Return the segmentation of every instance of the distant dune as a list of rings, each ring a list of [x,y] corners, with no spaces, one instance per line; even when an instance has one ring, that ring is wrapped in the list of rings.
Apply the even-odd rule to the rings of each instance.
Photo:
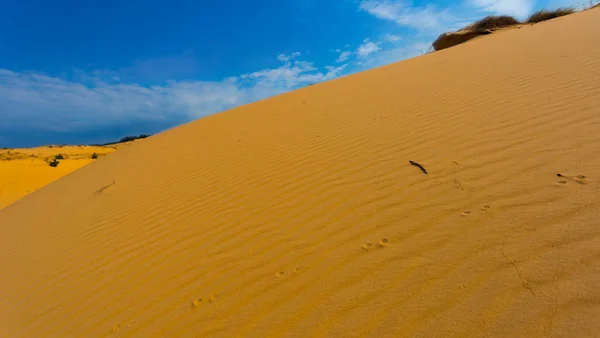
[[[51,146],[17,149],[0,148],[0,209],[36,190],[56,180],[61,177],[94,161],[94,157],[101,157],[131,143],[116,143],[109,146]],[[48,164],[58,156],[63,159],[57,159],[58,164],[54,168]]]
[[[195,121],[133,144],[67,175],[0,210],[0,337],[354,337],[592,337],[600,332],[600,63],[600,10],[594,9],[515,30],[507,30],[442,51],[302,89]],[[427,174],[409,160],[424,166]]]

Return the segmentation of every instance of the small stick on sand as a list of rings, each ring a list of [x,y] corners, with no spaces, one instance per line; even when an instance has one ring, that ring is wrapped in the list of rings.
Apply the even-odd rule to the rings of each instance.
[[[103,187],[96,191],[96,193],[101,193],[105,190],[116,183],[115,182],[113,179],[113,182],[110,184]]]
[[[427,170],[421,165],[418,163],[411,160],[410,159],[409,163],[414,166],[416,166],[420,168],[424,174],[428,174]]]

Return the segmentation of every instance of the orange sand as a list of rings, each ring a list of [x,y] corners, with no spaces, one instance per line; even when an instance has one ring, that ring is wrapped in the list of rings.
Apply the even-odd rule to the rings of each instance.
[[[1,337],[271,337],[368,336],[391,337],[542,337],[591,337],[600,331],[600,91],[600,10],[590,10],[536,25],[497,34],[439,52],[310,87],[180,126],[128,147],[79,170],[0,210],[0,332]],[[416,160],[429,170],[429,176],[407,162]]]
[[[91,155],[95,152],[99,158],[132,142],[97,147],[93,146],[49,146],[33,148],[15,149],[0,149],[0,209],[57,179],[92,162]],[[58,154],[62,154],[64,158],[57,167],[50,167],[48,163]]]

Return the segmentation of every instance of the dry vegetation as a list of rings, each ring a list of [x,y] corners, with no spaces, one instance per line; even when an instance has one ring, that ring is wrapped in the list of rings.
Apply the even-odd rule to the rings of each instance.
[[[549,20],[577,12],[575,8],[570,7],[568,8],[560,8],[551,11],[547,10],[541,10],[534,13],[526,20],[522,22],[511,16],[488,16],[469,25],[455,32],[442,33],[432,44],[434,50],[437,51],[457,45],[465,42],[479,36],[490,34],[495,30],[527,24],[533,24]],[[586,8],[592,8],[598,6],[591,3]]]
[[[541,22],[567,15],[571,14],[575,12],[575,8],[560,8],[553,11],[541,10],[531,15],[526,21],[526,23],[537,23]]]
[[[521,24],[518,20],[510,16],[488,16],[460,30],[482,31],[498,29],[516,25]]]

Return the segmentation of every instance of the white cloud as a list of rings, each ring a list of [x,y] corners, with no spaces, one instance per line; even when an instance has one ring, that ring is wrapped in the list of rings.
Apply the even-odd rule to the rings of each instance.
[[[359,58],[364,58],[375,52],[379,51],[381,49],[380,48],[377,43],[372,42],[367,39],[365,39],[362,44],[358,47],[357,52],[356,52]]]
[[[277,57],[278,61],[285,62],[287,62],[300,56],[302,54],[299,52],[295,52],[289,55],[283,54],[283,53],[278,55]]]
[[[240,76],[240,79],[250,81],[253,87],[259,87],[272,88],[282,90],[289,90],[304,84],[308,84],[328,80],[337,77],[345,67],[344,65],[337,67],[330,67],[326,73],[318,72],[317,68],[310,62],[302,61],[296,61],[292,62],[288,61],[280,67],[271,69],[266,69],[247,74]],[[298,57],[295,52],[292,57]]]
[[[348,60],[352,54],[352,52],[350,51],[341,51],[339,56],[336,60],[336,62],[341,63],[339,62],[344,62]]]
[[[380,19],[392,21],[400,25],[422,30],[436,30],[445,25],[445,22],[451,20],[446,11],[439,11],[432,5],[420,6],[412,6],[410,2],[399,0],[361,0],[359,3],[359,8],[364,11]]]
[[[372,54],[380,50],[380,46],[381,42],[373,42],[366,38],[356,49],[348,50],[344,50],[338,49],[334,50],[340,54],[336,59],[336,62],[340,63],[348,61],[352,56],[356,56],[359,59],[364,59],[368,57]],[[396,41],[400,38],[390,35],[391,39],[387,41]],[[349,45],[345,45],[346,48],[350,47]],[[390,38],[387,36],[383,38]]]
[[[398,36],[390,34],[386,34],[383,39],[389,42],[396,42],[400,40],[401,38]]]
[[[298,60],[299,52],[288,55],[281,54],[277,58],[283,63],[279,67],[261,70],[235,77],[226,78],[221,81],[167,81],[166,85],[147,87],[134,83],[115,83],[115,74],[108,72],[104,78],[95,74],[77,74],[77,79],[84,79],[87,81],[54,77],[32,72],[16,72],[0,68],[0,110],[2,114],[0,121],[0,130],[21,130],[72,131],[77,128],[110,126],[132,121],[151,122],[170,122],[181,123],[230,108],[285,92],[305,85],[332,79],[341,75],[347,65],[326,67],[322,72],[310,62]]]
[[[359,61],[359,64],[365,68],[377,67],[393,63],[420,55],[426,53],[431,46],[431,44],[427,42],[410,42],[403,46],[387,49],[383,49],[374,54],[369,57]]]
[[[468,0],[470,4],[474,6],[480,10],[498,15],[510,15],[515,16],[521,18],[525,17],[530,14],[534,6],[535,2],[534,0]]]
[[[572,7],[578,10],[582,10],[587,8],[592,5],[600,3],[600,0],[548,0],[548,4],[544,7],[550,9],[555,8],[568,7]]]

